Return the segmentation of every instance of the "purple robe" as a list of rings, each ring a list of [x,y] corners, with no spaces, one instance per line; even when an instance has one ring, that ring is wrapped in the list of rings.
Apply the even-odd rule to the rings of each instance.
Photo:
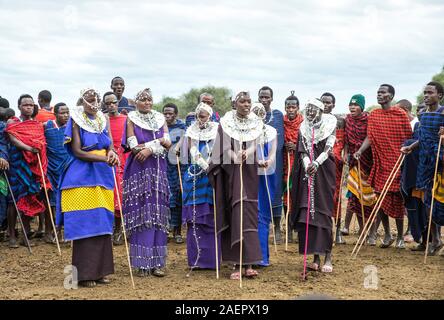
[[[164,267],[166,263],[169,208],[169,191],[167,175],[167,162],[165,158],[161,157],[150,156],[142,163],[135,159],[135,156],[131,153],[126,163],[123,178],[123,191],[122,208],[126,230],[129,236],[131,264],[135,268],[149,270]],[[139,144],[151,141],[163,137],[163,128],[155,132],[141,128],[134,124],[134,132]],[[126,133],[126,123],[123,135],[122,143],[127,142]]]

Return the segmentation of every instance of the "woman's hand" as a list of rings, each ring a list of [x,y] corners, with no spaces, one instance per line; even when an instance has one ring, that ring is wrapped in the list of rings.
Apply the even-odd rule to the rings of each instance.
[[[412,151],[412,150],[411,146],[404,146],[400,149],[401,153],[402,153],[407,155],[411,153]]]
[[[292,142],[288,142],[284,144],[286,145],[285,146],[288,152],[295,152],[296,150],[296,144]]]
[[[237,159],[238,163],[244,162],[246,161],[248,157],[247,152],[246,150],[240,150],[242,151],[238,151],[237,155]]]
[[[27,150],[25,151],[31,152],[35,154],[39,153],[39,150],[35,148],[29,146]]]
[[[119,160],[118,156],[114,150],[110,150],[108,153],[107,158],[107,162],[110,166],[114,166],[119,165]]]
[[[140,162],[144,162],[148,157],[152,155],[152,150],[148,148],[146,148],[137,153],[136,157],[134,158]]]
[[[8,161],[2,158],[0,158],[0,170],[9,170],[9,165]]]
[[[307,173],[311,176],[312,176],[317,172],[318,166],[316,162],[312,162],[314,163],[309,164],[307,168]]]
[[[271,162],[270,160],[261,160],[259,161],[258,162],[258,166],[262,168],[268,168]]]

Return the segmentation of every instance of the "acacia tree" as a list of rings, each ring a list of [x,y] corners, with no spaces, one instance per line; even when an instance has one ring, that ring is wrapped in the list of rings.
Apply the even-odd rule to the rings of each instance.
[[[190,112],[194,111],[198,103],[198,99],[201,94],[205,92],[209,93],[213,95],[215,99],[215,105],[214,110],[218,112],[221,116],[227,111],[231,110],[231,99],[232,95],[231,90],[225,87],[217,87],[209,85],[201,88],[192,88],[187,92],[183,94],[178,98],[164,96],[160,102],[154,105],[154,108],[159,111],[161,111],[163,106],[167,103],[173,102],[178,106],[179,112],[179,117],[183,118]]]
[[[444,86],[444,65],[440,73],[437,74],[432,77],[432,81],[436,81],[440,83]],[[419,104],[423,102],[423,93],[421,93],[417,98],[417,103]],[[440,102],[440,104],[444,104],[444,96],[443,98]]]

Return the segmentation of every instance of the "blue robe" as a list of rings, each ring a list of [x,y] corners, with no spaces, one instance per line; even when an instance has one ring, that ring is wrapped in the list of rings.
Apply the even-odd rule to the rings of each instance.
[[[268,197],[268,192],[272,201],[276,193],[276,173],[271,174],[263,174],[259,176],[258,208],[258,232],[262,255],[263,258],[260,265],[265,266],[269,266],[269,246],[268,242],[269,236],[269,226],[271,222],[270,201]],[[268,159],[272,144],[269,142],[264,145],[263,156],[262,155],[262,148],[260,145],[258,148],[258,157],[261,161],[264,157],[264,159]],[[267,188],[267,182],[268,184],[268,191]]]
[[[174,149],[182,136],[185,134],[186,129],[186,125],[182,120],[178,119],[174,125],[168,126],[170,136],[172,143],[167,159],[167,165],[168,163],[167,171],[168,181],[170,189],[170,200],[169,205],[171,214],[169,223],[171,227],[179,227],[181,224],[182,201],[181,196],[179,175],[177,165],[177,159],[174,152]],[[180,164],[182,176],[186,169],[186,165]]]
[[[113,231],[114,215],[114,178],[112,169],[106,162],[89,162],[81,160],[73,156],[72,160],[65,172],[61,175],[59,184],[60,192],[58,193],[56,210],[57,214],[57,225],[64,224],[65,240],[76,240],[105,235],[112,235]],[[108,149],[111,143],[108,132],[108,128],[106,128],[100,133],[92,133],[80,128],[80,141],[82,151],[91,152]],[[73,155],[71,147],[73,121],[70,117],[65,130],[65,143],[68,153]],[[76,195],[78,200],[76,201],[70,197],[70,193]],[[90,188],[95,188],[92,192]]]
[[[122,96],[121,100],[119,102],[118,109],[119,113],[124,109],[128,111],[128,112],[133,111],[135,110],[135,106],[130,105],[128,99],[126,97]]]
[[[419,159],[419,149],[417,148],[410,154],[406,156],[402,167],[401,180],[401,194],[403,197],[408,216],[411,233],[414,239],[417,243],[421,242],[422,235],[427,228],[427,222],[426,207],[421,199],[412,196],[412,191],[416,188],[417,170]],[[404,144],[404,146],[410,145],[418,139],[418,131],[419,123],[416,123],[412,139],[407,140]]]
[[[424,201],[428,209],[430,208],[431,204],[433,181],[439,138],[438,134],[440,127],[444,126],[444,114],[437,112],[428,112],[420,114],[419,135],[419,162],[417,168],[417,173],[416,184],[417,188],[425,192]],[[433,215],[432,218],[435,223],[439,225],[444,225],[444,204],[438,201],[434,201]],[[444,168],[441,160],[438,165],[438,172],[442,173]],[[440,148],[440,158],[444,157],[444,148]],[[443,108],[444,107],[440,107],[439,110]]]
[[[275,192],[272,198],[273,216],[281,218],[282,212],[282,207],[283,203],[282,199],[283,195],[283,170],[284,136],[284,120],[282,112],[275,109],[270,112],[267,112],[265,123],[271,126],[277,130],[277,139],[275,171],[275,177],[274,188]]]
[[[3,172],[1,172],[0,179],[0,226],[6,218],[7,214],[7,196],[9,191],[5,177]],[[4,159],[9,162],[9,154],[8,156],[9,148],[9,144],[4,131],[6,127],[6,123],[0,120],[0,158]]]
[[[47,171],[48,177],[53,187],[53,189],[50,194],[50,201],[52,206],[55,206],[55,196],[54,196],[59,188],[59,181],[61,174],[65,171],[72,160],[72,158],[68,152],[64,145],[66,125],[60,128],[56,125],[54,121],[50,120],[46,123],[45,130],[45,135],[47,143],[48,171]]]

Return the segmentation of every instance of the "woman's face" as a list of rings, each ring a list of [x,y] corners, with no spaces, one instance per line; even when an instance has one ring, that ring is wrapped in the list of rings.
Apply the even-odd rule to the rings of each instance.
[[[251,108],[251,98],[247,97],[248,96],[243,96],[236,101],[236,112],[238,116],[246,118],[250,112]]]
[[[136,103],[138,111],[142,113],[147,113],[151,111],[152,110],[153,102],[152,97],[146,93],[143,93],[139,98]]]
[[[203,110],[201,110],[197,116],[198,118],[199,123],[199,127],[203,128],[208,121],[210,117],[210,115],[207,111]]]
[[[316,122],[316,120],[320,117],[321,113],[319,108],[316,106],[309,104],[307,107],[306,112],[306,116],[308,121],[312,122]]]
[[[254,112],[260,119],[264,120],[266,116],[266,112],[264,108],[256,108],[255,107]]]
[[[82,100],[82,104],[84,109],[84,112],[90,115],[96,115],[98,111],[100,108],[100,103],[97,96],[94,92],[88,92],[86,93],[85,93]]]

